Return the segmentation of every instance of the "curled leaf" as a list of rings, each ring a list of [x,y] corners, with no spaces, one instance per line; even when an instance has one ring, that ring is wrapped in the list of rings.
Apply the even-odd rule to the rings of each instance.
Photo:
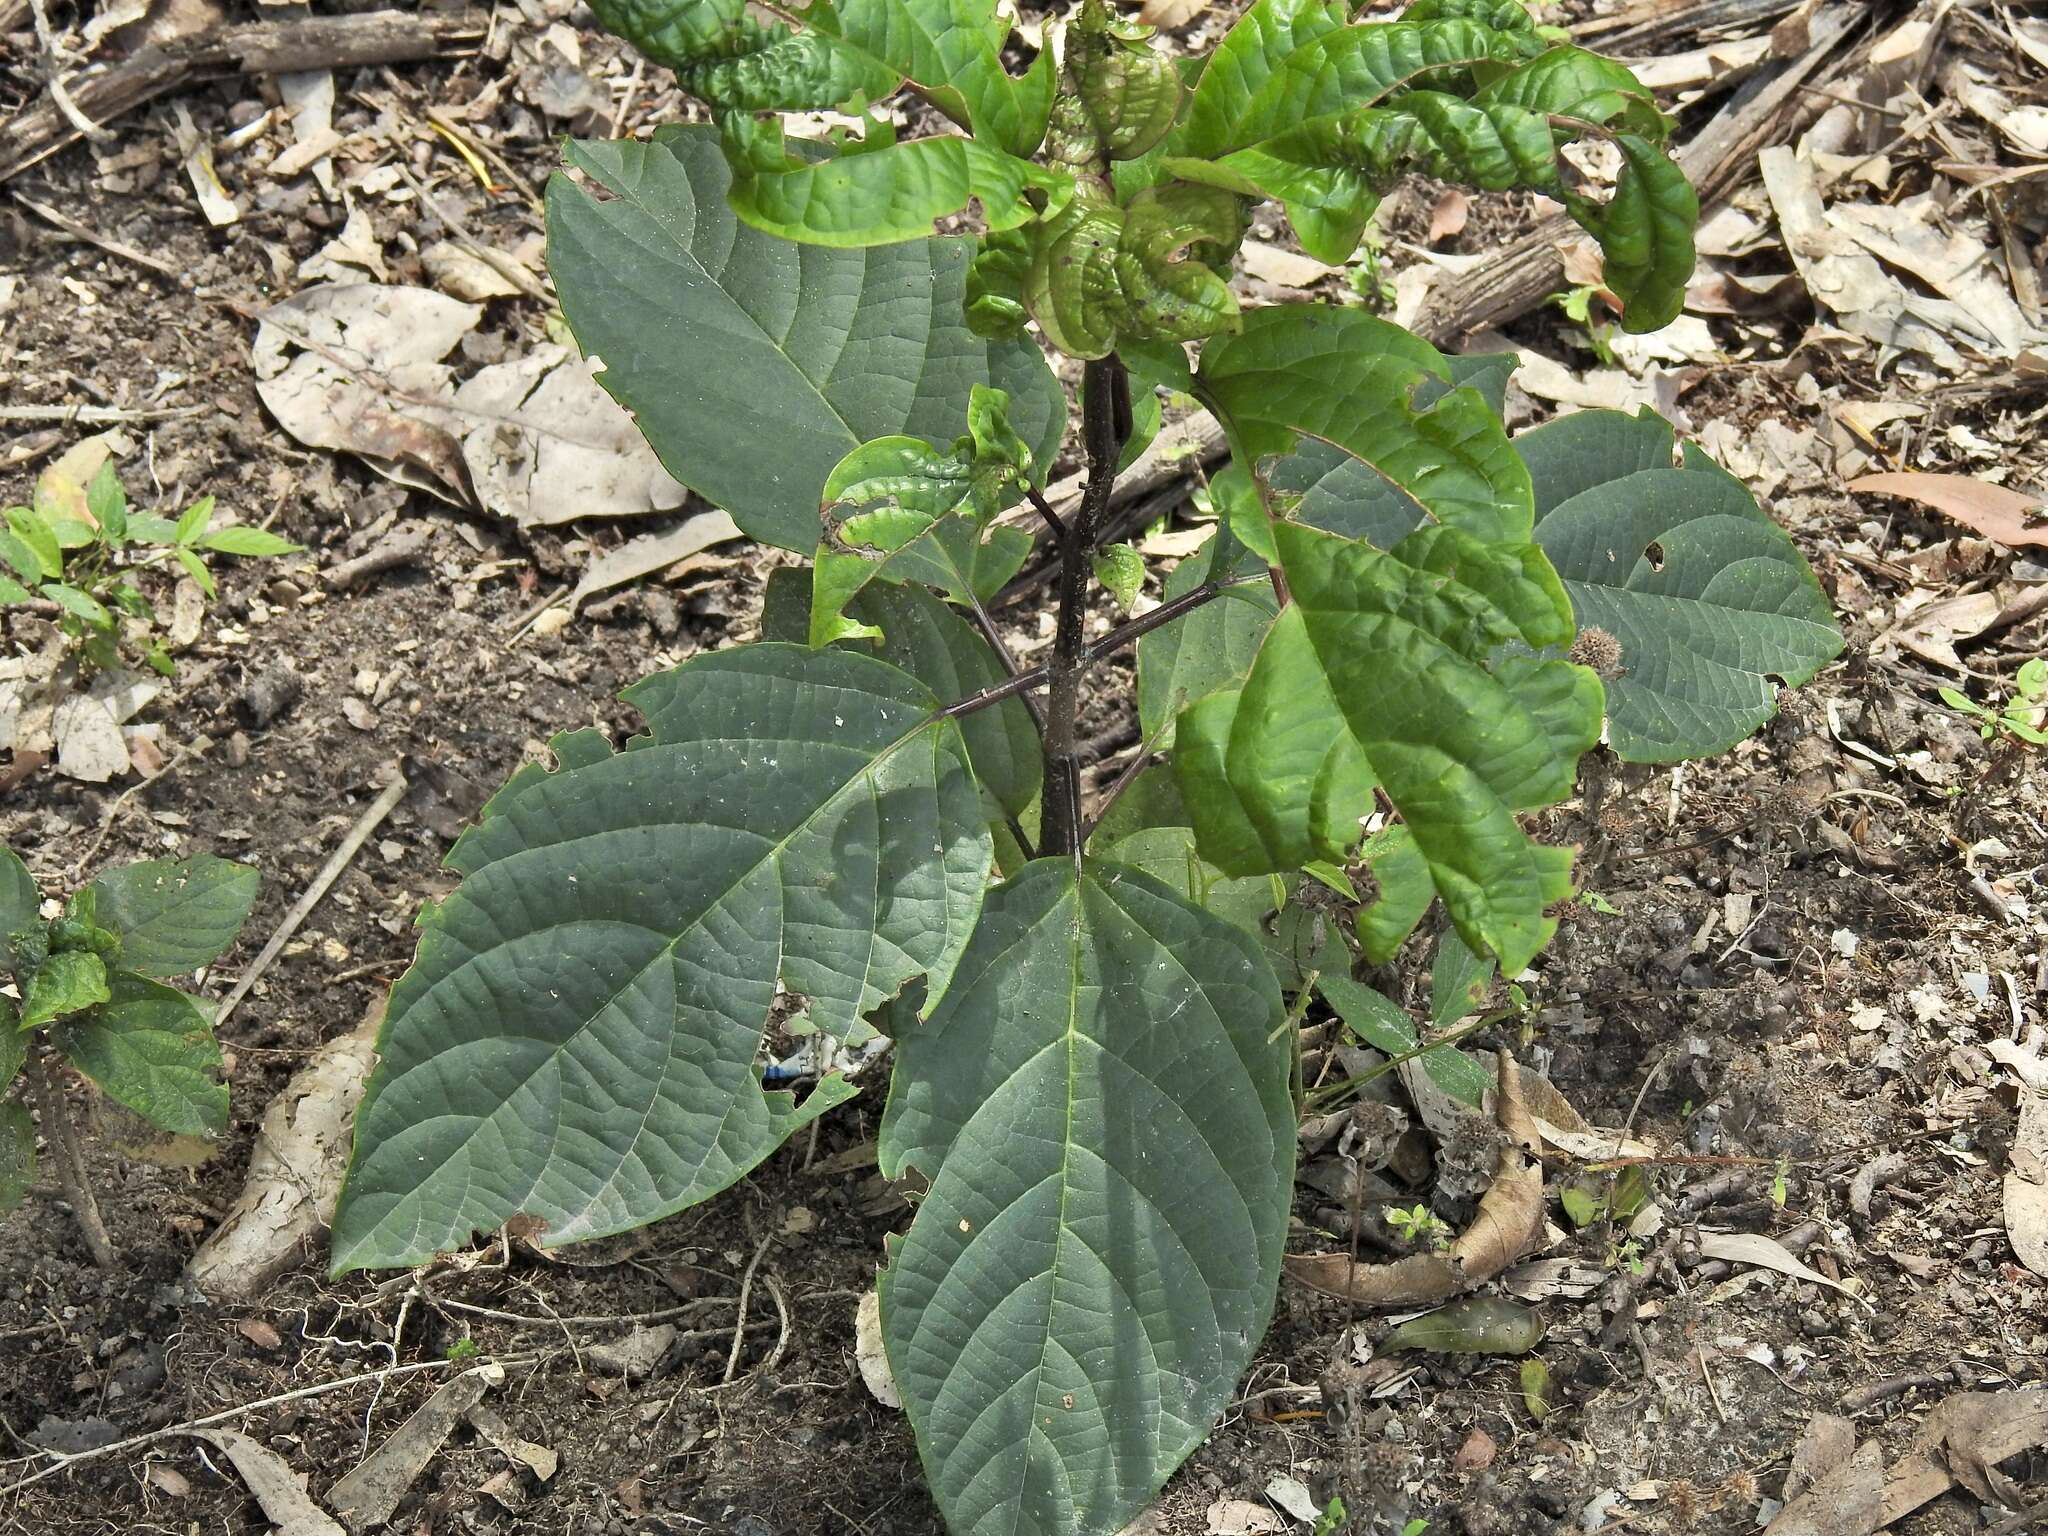
[[[1540,1342],[1546,1329],[1534,1310],[1501,1296],[1470,1296],[1397,1326],[1378,1346],[1378,1354],[1410,1349],[1453,1354],[1526,1354]]]

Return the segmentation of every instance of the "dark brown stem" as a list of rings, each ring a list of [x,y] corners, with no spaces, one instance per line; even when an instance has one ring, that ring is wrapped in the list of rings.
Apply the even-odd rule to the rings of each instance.
[[[976,624],[1008,678],[1016,678],[1021,672],[1014,656],[979,596],[970,589],[968,594]],[[1042,732],[1045,724],[1041,708],[1031,694],[1027,692],[1020,696],[1022,703],[1031,716],[1035,726]]]
[[[1082,499],[1062,542],[1053,651],[1047,670],[1048,690],[1043,744],[1045,767],[1041,853],[1080,859],[1082,827],[1080,769],[1075,735],[1081,678],[1088,661],[1085,622],[1097,530],[1109,504],[1129,415],[1128,404],[1119,412],[1118,401],[1128,402],[1128,375],[1114,354],[1086,364],[1083,385],[1083,440],[1089,477]]]
[[[1180,618],[1235,588],[1267,580],[1263,574],[1250,574],[1208,582],[1108,631],[1102,638],[1083,648],[1081,669],[1084,673],[1098,662],[1126,648],[1146,634]],[[1002,682],[948,705],[939,711],[940,717],[959,718],[1014,698],[1049,682],[1050,668],[1043,665],[1018,673]]]
[[[1067,533],[1066,525],[1041,491],[1035,487],[1026,485],[1026,494],[1031,504],[1038,512],[1057,542],[1064,543]]]
[[[43,1048],[33,1045],[24,1068],[41,1119],[43,1132],[51,1147],[58,1185],[73,1212],[92,1258],[103,1271],[118,1268],[117,1256],[89,1183],[61,1086],[49,1068]]]

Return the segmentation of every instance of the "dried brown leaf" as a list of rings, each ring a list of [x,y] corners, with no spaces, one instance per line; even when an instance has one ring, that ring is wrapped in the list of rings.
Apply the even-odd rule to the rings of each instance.
[[[1864,476],[1846,484],[1852,492],[1895,496],[1927,506],[1987,537],[2009,546],[2048,547],[2048,499],[1966,476],[1915,472],[1888,472]]]

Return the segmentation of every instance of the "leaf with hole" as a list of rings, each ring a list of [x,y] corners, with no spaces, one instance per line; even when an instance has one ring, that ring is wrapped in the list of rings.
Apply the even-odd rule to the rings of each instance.
[[[233,943],[254,904],[261,881],[256,868],[205,855],[180,860],[142,861],[102,875],[91,884],[94,922],[120,937],[120,965],[145,976],[166,977],[188,974],[215,960]]]

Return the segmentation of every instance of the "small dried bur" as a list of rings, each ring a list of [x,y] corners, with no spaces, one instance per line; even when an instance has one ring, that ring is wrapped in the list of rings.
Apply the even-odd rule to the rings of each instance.
[[[1621,665],[1622,649],[1620,642],[1609,632],[1596,626],[1589,626],[1579,634],[1569,652],[1569,659],[1596,672],[1603,680],[1611,681],[1625,674],[1627,669]]]

